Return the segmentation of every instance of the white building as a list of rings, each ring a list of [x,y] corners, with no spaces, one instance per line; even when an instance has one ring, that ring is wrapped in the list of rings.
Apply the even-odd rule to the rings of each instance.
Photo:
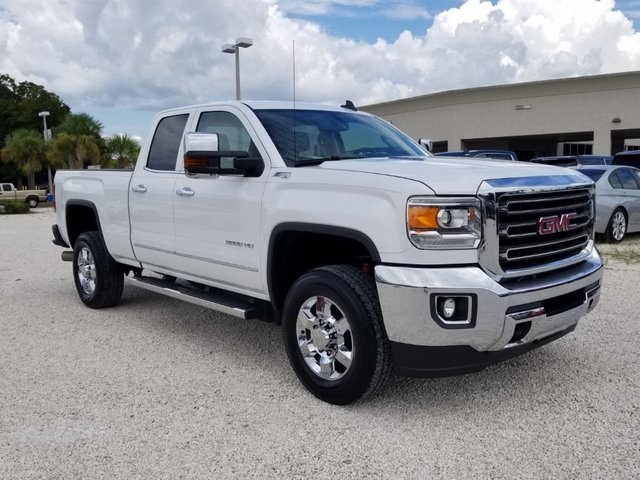
[[[466,150],[489,148],[515,151],[521,160],[527,160],[535,156],[544,156],[582,153],[607,155],[640,146],[640,72],[631,72],[467,89],[443,92],[366,106],[360,108],[388,120],[414,138],[430,138],[434,143],[434,151]]]

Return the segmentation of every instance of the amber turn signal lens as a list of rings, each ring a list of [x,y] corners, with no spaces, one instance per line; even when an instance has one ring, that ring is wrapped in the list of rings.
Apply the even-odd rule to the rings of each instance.
[[[411,205],[408,209],[408,227],[412,230],[438,230],[437,215],[440,209],[436,207],[428,207]]]
[[[198,158],[186,157],[185,155],[184,160],[184,164],[185,168],[202,167],[207,167],[208,165],[208,159],[204,158]]]

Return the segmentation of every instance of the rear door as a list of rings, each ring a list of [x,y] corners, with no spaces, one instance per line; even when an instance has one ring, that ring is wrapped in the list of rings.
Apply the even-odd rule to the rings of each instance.
[[[142,264],[144,268],[165,272],[174,270],[176,266],[174,255],[175,243],[175,234],[173,220],[173,206],[175,195],[174,186],[178,173],[178,159],[182,154],[182,137],[189,118],[188,110],[163,117],[158,121],[148,150],[140,153],[147,158],[138,161],[129,186],[129,196],[131,231],[131,240],[136,257]]]

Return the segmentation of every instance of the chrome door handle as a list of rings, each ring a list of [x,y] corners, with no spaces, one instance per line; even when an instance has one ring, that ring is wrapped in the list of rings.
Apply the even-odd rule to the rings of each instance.
[[[176,190],[176,194],[180,196],[189,197],[191,197],[195,195],[195,191],[189,187],[183,187],[183,188]]]
[[[139,193],[146,193],[147,191],[147,189],[145,185],[139,184],[139,185],[134,186],[130,189],[134,192]]]

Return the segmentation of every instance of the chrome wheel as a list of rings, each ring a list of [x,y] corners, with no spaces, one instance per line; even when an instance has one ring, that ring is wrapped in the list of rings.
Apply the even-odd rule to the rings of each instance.
[[[119,302],[123,290],[124,280],[124,273],[122,267],[115,262],[105,247],[103,239],[100,233],[96,231],[89,231],[80,234],[74,243],[72,270],[75,285],[78,294],[83,303],[91,308],[103,308],[115,305]]]
[[[95,261],[92,252],[84,246],[80,251],[77,257],[77,276],[81,287],[85,294],[90,295],[96,290],[96,279],[97,278]]]
[[[354,354],[354,348],[351,327],[347,318],[339,307],[328,298],[321,296],[314,296],[306,300],[302,305],[298,313],[296,324],[298,335],[298,346],[306,364],[313,373],[324,380],[337,380],[343,377],[350,368]]]
[[[328,265],[311,270],[300,276],[290,288],[284,303],[282,322],[285,346],[290,363],[302,384],[315,396],[332,404],[345,405],[374,394],[384,385],[391,372],[390,344],[385,332],[376,289],[373,277],[353,265]]]
[[[623,212],[618,209],[613,215],[611,221],[610,230],[611,228],[611,236],[616,242],[620,242],[624,238],[626,231],[626,218]]]

